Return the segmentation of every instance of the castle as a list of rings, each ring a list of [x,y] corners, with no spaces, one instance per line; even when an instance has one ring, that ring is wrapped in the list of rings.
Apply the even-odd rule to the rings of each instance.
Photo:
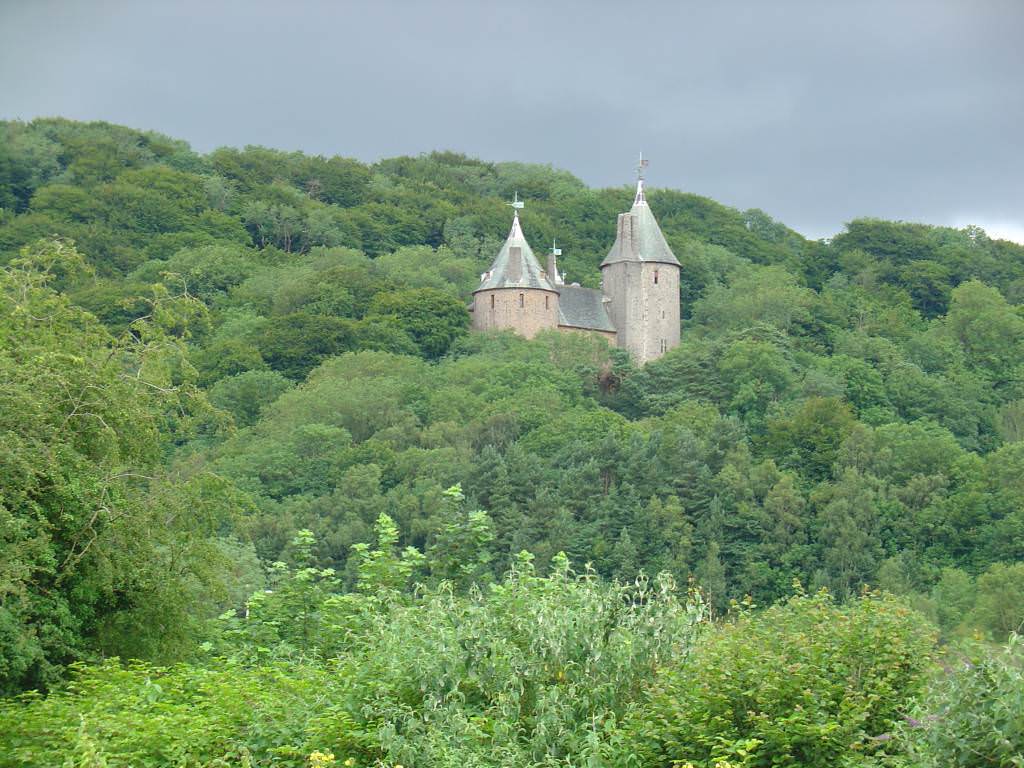
[[[631,210],[618,216],[616,240],[601,265],[602,289],[585,288],[576,283],[566,284],[557,267],[557,250],[553,248],[543,269],[524,236],[517,212],[523,203],[513,203],[514,215],[509,235],[474,293],[471,307],[472,327],[478,330],[511,329],[530,339],[543,329],[594,333],[627,350],[637,365],[655,359],[680,343],[680,266],[663,235],[647,203],[641,175]]]

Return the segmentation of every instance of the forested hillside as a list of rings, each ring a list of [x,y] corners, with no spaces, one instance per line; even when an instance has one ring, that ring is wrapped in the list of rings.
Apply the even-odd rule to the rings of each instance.
[[[3,704],[0,717],[21,724],[0,742],[0,764],[76,765],[619,765],[1013,765],[1024,709],[978,712],[971,685],[1012,692],[1020,681],[1020,650],[1011,637],[1024,617],[1024,247],[981,232],[860,218],[828,241],[809,241],[757,209],[740,212],[694,194],[654,188],[647,199],[682,266],[682,345],[640,370],[600,339],[549,333],[534,340],[468,333],[468,297],[508,231],[512,193],[527,200],[522,226],[538,254],[556,238],[569,277],[593,287],[631,188],[591,190],[569,173],[540,165],[484,162],[449,152],[364,163],[254,147],[199,154],[170,137],[105,124],[50,119],[0,125],[0,693],[56,690]],[[971,679],[934,681],[935,626],[944,640],[1012,641],[1003,653],[972,647]],[[961,712],[960,729],[925,719],[939,707]],[[1002,751],[1007,762],[970,762],[971,753]],[[142,659],[125,669],[108,658]]]

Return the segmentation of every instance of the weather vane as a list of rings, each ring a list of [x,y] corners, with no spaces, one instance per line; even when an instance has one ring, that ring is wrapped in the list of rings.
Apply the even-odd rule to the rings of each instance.
[[[640,156],[639,163],[637,167],[637,172],[638,180],[643,180],[644,176],[644,168],[649,164],[648,160],[644,158],[642,151],[641,150]]]
[[[517,211],[524,208],[524,201],[520,201],[518,197],[518,193],[517,190],[514,194],[514,201],[505,204],[512,207]]]

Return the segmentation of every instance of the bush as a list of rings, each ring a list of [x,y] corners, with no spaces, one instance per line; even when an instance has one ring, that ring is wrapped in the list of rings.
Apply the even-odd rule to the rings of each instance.
[[[387,623],[378,625],[356,640],[356,649],[343,665],[353,696],[335,707],[334,723],[358,723],[358,731],[378,733],[381,759],[409,766],[484,766],[581,765],[607,747],[602,745],[658,665],[685,656],[703,609],[677,601],[668,578],[627,585],[603,582],[592,573],[573,574],[564,555],[553,557],[553,571],[547,578],[535,575],[530,556],[523,552],[504,582],[460,600],[443,587],[408,606],[395,606]]]
[[[77,671],[71,686],[44,699],[33,693],[0,704],[0,768],[25,765],[124,768],[168,766],[305,766],[312,753],[335,755],[337,765],[509,766],[584,764],[617,748],[617,724],[658,666],[685,658],[703,611],[699,602],[681,603],[668,576],[627,585],[604,582],[590,572],[574,574],[564,555],[555,556],[550,576],[538,576],[527,553],[522,553],[504,582],[457,596],[447,583],[410,593],[401,588],[415,564],[414,550],[398,553],[395,525],[384,515],[378,523],[379,549],[357,548],[357,591],[330,595],[333,574],[303,566],[281,574],[274,591],[251,604],[248,617],[225,617],[225,631],[215,644],[223,654],[204,666],[155,667],[137,663],[125,667],[115,660]],[[314,541],[306,532],[297,544],[299,565],[309,560]]]
[[[913,716],[907,719],[902,735],[914,768],[1019,768],[1024,765],[1024,645],[1019,635],[1013,634],[1005,647],[999,650],[980,645],[953,652],[951,665],[934,683]]]
[[[51,766],[134,768],[264,765],[303,767],[310,750],[305,742],[307,726],[335,682],[329,669],[295,665],[266,665],[254,670],[224,660],[214,669],[191,666],[160,668],[137,662],[125,667],[115,658],[93,667],[78,667],[68,689],[43,699],[34,693],[0,703],[0,767]]]
[[[891,739],[891,731],[921,684],[934,646],[934,632],[921,626],[922,619],[894,599],[870,593],[837,606],[825,592],[812,596],[800,595],[760,613],[743,612],[705,635],[686,664],[666,668],[654,682],[648,701],[633,712],[627,727],[631,747],[623,753],[620,765],[669,766],[690,763],[709,768],[725,761],[744,766],[797,766],[804,768],[869,765]]]

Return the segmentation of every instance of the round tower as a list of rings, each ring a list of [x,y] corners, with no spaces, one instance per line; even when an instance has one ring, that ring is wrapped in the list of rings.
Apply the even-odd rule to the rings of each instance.
[[[640,365],[657,358],[680,343],[680,265],[667,243],[647,203],[641,174],[631,211],[618,215],[616,241],[602,264],[602,289],[607,301],[607,311],[617,331],[617,345],[628,350],[634,361]]]
[[[473,292],[472,327],[477,330],[511,329],[527,338],[533,338],[540,330],[559,327],[559,293],[554,283],[555,277],[549,277],[534,255],[522,231],[518,216],[518,209],[523,204],[517,200],[513,205],[515,209],[510,233],[488,271],[482,274],[479,287]]]

